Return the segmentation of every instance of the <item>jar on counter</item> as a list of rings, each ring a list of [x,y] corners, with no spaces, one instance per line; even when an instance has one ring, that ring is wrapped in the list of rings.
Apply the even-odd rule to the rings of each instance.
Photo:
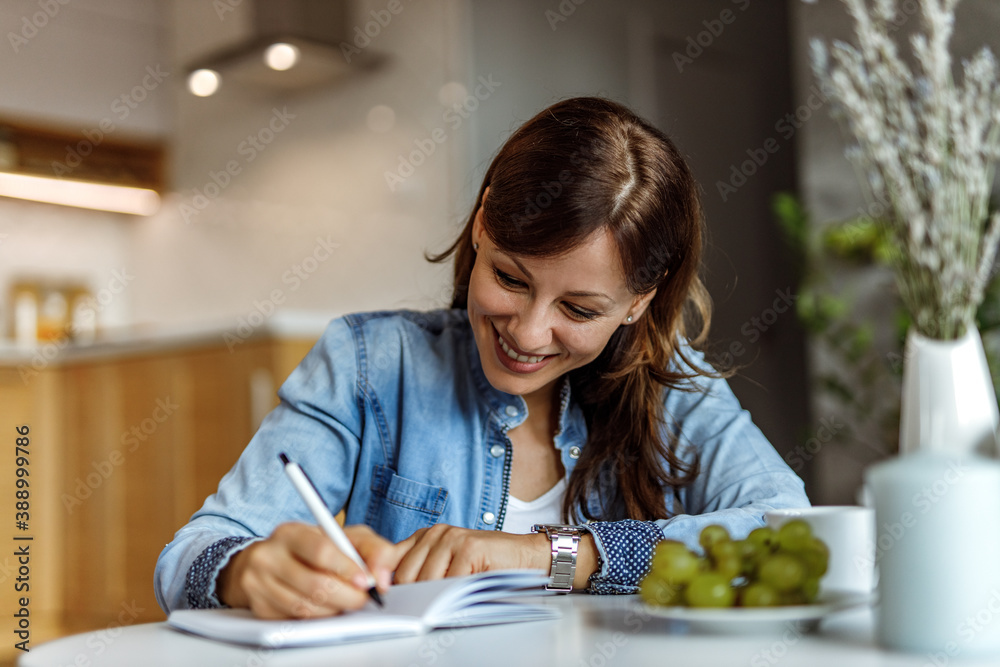
[[[24,347],[34,347],[38,340],[39,297],[40,287],[35,283],[29,283],[23,282],[14,284],[11,289],[11,333],[17,345]]]
[[[69,323],[69,302],[65,293],[59,287],[47,286],[42,290],[38,307],[37,336],[38,341],[57,341],[69,336],[70,332]]]
[[[74,342],[85,345],[93,343],[96,337],[97,321],[94,296],[87,287],[75,286],[68,289],[69,297],[69,312],[71,336]]]

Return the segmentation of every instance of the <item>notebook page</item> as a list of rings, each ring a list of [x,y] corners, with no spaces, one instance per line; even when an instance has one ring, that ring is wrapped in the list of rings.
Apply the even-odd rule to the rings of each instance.
[[[466,607],[467,601],[476,602],[483,599],[493,600],[508,597],[545,594],[544,587],[549,577],[537,570],[498,570],[457,578],[450,578],[392,586],[382,595],[385,604],[384,613],[420,617],[431,625]],[[378,610],[374,603],[368,603],[364,610]]]
[[[531,570],[502,570],[461,577],[392,586],[382,594],[385,606],[382,610],[371,601],[361,610],[323,619],[270,621],[254,618],[248,610],[219,609],[211,610],[181,610],[172,612],[168,619],[169,625],[183,631],[233,643],[272,647],[326,645],[360,640],[420,634],[433,627],[459,627],[557,617],[559,612],[553,607],[496,601],[545,594],[544,585],[549,577],[542,572]]]
[[[327,618],[304,620],[265,620],[254,618],[251,612],[245,609],[217,609],[213,610],[179,610],[171,613],[167,622],[173,627],[186,632],[232,643],[278,648],[282,647],[326,645],[378,638],[418,635],[426,631],[420,618],[387,614],[366,610]]]
[[[547,574],[534,570],[501,570],[478,574],[456,580],[457,584],[439,593],[422,617],[429,627],[450,627],[554,617],[559,614],[554,608],[511,602],[492,603],[500,600],[549,594],[544,588],[549,578]]]

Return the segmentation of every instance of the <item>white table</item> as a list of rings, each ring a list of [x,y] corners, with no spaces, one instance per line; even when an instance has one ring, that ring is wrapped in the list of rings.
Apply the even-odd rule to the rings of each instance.
[[[106,631],[69,636],[38,646],[20,658],[20,667],[119,667],[196,666],[229,667],[340,665],[383,667],[468,666],[486,665],[600,667],[611,665],[649,665],[681,667],[713,666],[786,667],[924,667],[958,663],[954,658],[894,653],[877,648],[873,641],[873,612],[868,608],[841,612],[824,620],[816,633],[802,634],[793,630],[767,636],[693,634],[686,625],[646,615],[638,608],[635,596],[573,595],[542,599],[561,608],[561,619],[452,630],[440,630],[421,636],[319,648],[270,650],[233,646],[179,633],[160,623],[124,627],[116,637]],[[1000,656],[978,660],[961,659],[960,667],[994,666],[1000,663]]]

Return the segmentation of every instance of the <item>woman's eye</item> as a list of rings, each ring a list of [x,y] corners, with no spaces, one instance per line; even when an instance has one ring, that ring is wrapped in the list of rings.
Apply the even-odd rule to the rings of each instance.
[[[495,267],[493,269],[496,278],[500,284],[509,289],[521,289],[525,287],[525,283],[519,280]],[[596,318],[601,314],[596,312],[590,311],[564,301],[566,309],[572,318],[579,320],[591,320]]]
[[[498,281],[505,286],[514,288],[523,287],[524,285],[522,282],[494,267],[494,272]]]
[[[565,305],[574,318],[585,320],[591,320],[595,318],[600,314],[580,308],[568,303]]]

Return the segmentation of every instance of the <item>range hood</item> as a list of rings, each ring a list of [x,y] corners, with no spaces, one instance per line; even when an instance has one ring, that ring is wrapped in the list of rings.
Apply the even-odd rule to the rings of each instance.
[[[370,47],[358,49],[351,31],[351,3],[345,0],[245,0],[253,14],[251,33],[246,39],[224,49],[199,58],[187,65],[188,74],[203,70],[214,72],[227,84],[234,83],[248,88],[294,90],[330,84],[354,72],[375,67],[382,60]],[[268,49],[277,44],[289,45],[295,54],[294,64],[286,69],[275,69],[264,61]]]

